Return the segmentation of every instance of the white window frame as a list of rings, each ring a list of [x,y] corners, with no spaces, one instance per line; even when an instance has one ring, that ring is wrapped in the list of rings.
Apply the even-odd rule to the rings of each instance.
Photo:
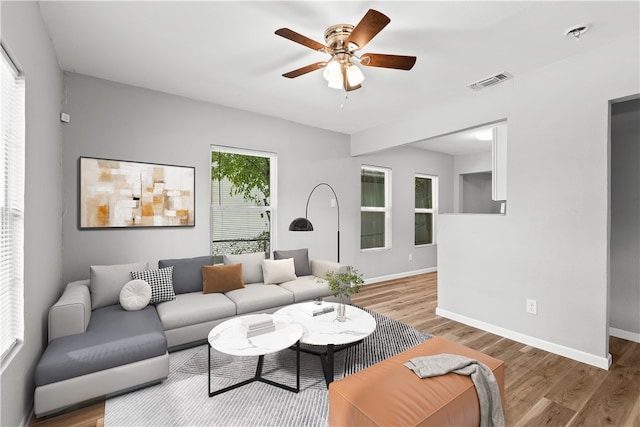
[[[423,247],[435,245],[437,241],[436,226],[436,214],[438,210],[438,176],[420,173],[416,173],[413,180],[414,186],[414,247]],[[415,237],[416,233],[415,226],[415,214],[420,213],[432,213],[432,242],[425,244],[415,244]],[[429,209],[425,208],[419,208],[415,207],[415,178],[419,178],[430,179],[432,183],[432,208]]]
[[[384,246],[382,247],[368,248],[360,248],[361,252],[385,250],[391,249],[392,236],[392,209],[391,200],[392,202],[391,188],[392,170],[389,168],[367,165],[361,165],[360,181],[362,178],[362,171],[367,170],[384,173],[385,187],[385,207],[371,207],[361,206],[361,212],[385,212],[385,233]],[[362,235],[362,223],[361,225],[360,237]]]
[[[0,358],[3,368],[17,351],[24,340],[24,194],[25,168],[25,79],[2,45],[0,51],[2,72],[1,81],[0,129],[1,137],[0,172],[2,176],[0,213],[3,217],[0,223],[0,269],[2,273],[0,288]]]
[[[215,211],[227,211],[225,212],[253,210],[269,212],[271,220],[270,223],[270,250],[273,251],[277,246],[277,175],[277,155],[276,153],[216,145],[211,145],[210,150],[210,157],[212,152],[218,152],[270,158],[270,206],[222,206],[214,204],[211,199],[211,214]],[[210,245],[213,235],[213,228],[212,228],[209,234]],[[212,217],[210,217],[210,226],[213,227],[213,222]]]

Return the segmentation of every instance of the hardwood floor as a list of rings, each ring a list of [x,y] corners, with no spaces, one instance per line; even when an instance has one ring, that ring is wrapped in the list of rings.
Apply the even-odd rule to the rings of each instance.
[[[352,297],[354,303],[406,323],[416,328],[432,334],[441,336],[505,361],[506,394],[505,415],[508,426],[640,426],[640,344],[611,337],[610,342],[610,352],[613,357],[612,368],[607,371],[547,352],[435,315],[437,300],[437,273],[430,273],[366,286],[359,294]],[[31,421],[30,426],[37,427],[80,426],[102,426],[104,418],[104,401],[55,417]]]

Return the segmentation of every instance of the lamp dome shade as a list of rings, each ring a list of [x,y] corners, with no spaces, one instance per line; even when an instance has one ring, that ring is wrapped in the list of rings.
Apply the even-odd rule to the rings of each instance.
[[[305,218],[300,217],[295,219],[291,222],[289,227],[289,231],[313,231],[314,229],[312,223],[306,218]]]

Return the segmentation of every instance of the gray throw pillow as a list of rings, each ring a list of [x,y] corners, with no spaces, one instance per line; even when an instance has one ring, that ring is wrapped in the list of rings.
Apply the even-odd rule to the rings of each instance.
[[[213,256],[210,255],[191,258],[159,260],[158,265],[159,268],[173,267],[173,287],[176,294],[180,294],[203,291],[203,285],[202,266],[207,265],[213,265]]]
[[[242,276],[244,284],[258,283],[263,282],[262,260],[265,260],[265,252],[257,252],[255,253],[250,253],[234,255],[223,255],[223,261],[225,265],[238,264],[242,264]]]
[[[137,263],[113,265],[95,265],[90,267],[90,288],[92,309],[118,304],[120,292],[123,286],[132,279],[131,272],[133,271],[148,270],[148,263]]]
[[[307,248],[302,249],[292,250],[278,250],[274,251],[274,259],[277,260],[290,258],[294,258],[295,273],[297,277],[311,275],[311,271]]]

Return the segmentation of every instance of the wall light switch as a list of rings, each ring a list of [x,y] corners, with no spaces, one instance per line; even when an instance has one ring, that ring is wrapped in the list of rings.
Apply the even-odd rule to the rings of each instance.
[[[330,202],[330,206],[333,208],[337,207],[336,206],[336,200],[335,198],[331,198]]]

